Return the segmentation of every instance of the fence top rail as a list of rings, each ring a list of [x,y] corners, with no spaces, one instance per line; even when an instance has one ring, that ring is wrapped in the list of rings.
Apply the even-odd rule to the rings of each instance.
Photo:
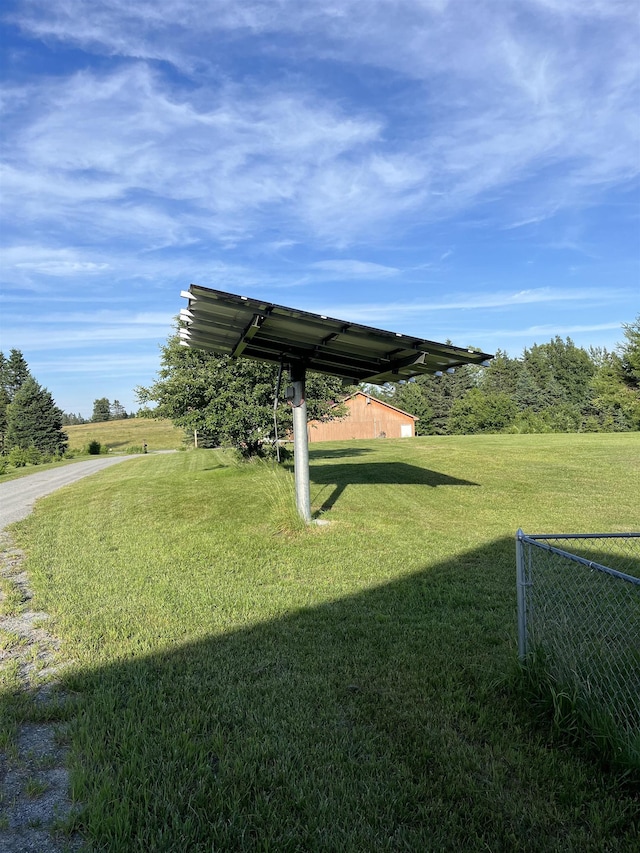
[[[616,538],[639,537],[639,533],[625,534],[596,534],[574,535],[570,534],[560,535],[534,535],[530,536],[519,530],[517,536],[518,542],[526,542],[534,546],[555,554],[587,567],[607,574],[614,577],[631,583],[640,587],[640,578],[635,577],[616,570],[547,544],[541,540],[546,538],[551,539],[609,538]]]
[[[530,540],[543,540],[554,539],[558,540],[587,539],[597,539],[640,538],[640,532],[622,532],[618,533],[610,533],[556,534],[526,534],[522,533],[523,537]]]

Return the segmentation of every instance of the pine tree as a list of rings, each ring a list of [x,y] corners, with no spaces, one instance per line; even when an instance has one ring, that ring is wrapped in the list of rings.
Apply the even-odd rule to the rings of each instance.
[[[425,435],[429,434],[431,427],[432,411],[425,395],[421,384],[417,381],[397,385],[395,392],[392,397],[385,398],[394,406],[418,418],[415,425],[416,435]]]
[[[118,400],[114,400],[110,407],[110,419],[115,420],[126,419],[128,415],[124,407]]]
[[[5,453],[5,440],[7,425],[7,409],[9,402],[7,394],[4,388],[0,386],[0,454]]]
[[[519,360],[510,358],[504,350],[498,350],[488,366],[480,375],[479,384],[483,391],[489,393],[506,394],[515,399],[520,371],[522,365]]]
[[[446,373],[440,376],[424,376],[421,384],[428,405],[432,413],[429,430],[430,434],[448,434],[448,422],[454,402],[463,398],[468,391],[476,386],[478,369],[465,365],[455,369],[453,374]]]
[[[640,391],[640,314],[634,322],[629,324],[623,324],[623,329],[626,340],[626,343],[619,345],[621,375],[624,381],[630,388]]]
[[[81,414],[69,413],[63,412],[62,421],[63,425],[76,425],[83,424],[87,422],[85,418],[83,418]]]
[[[13,400],[16,393],[20,388],[31,376],[28,365],[21,351],[14,348],[10,350],[10,354],[9,359],[4,361],[3,371],[3,386],[8,398],[9,402]]]
[[[104,422],[111,419],[111,411],[110,402],[107,397],[94,400],[93,409],[91,420],[93,422]]]
[[[6,441],[7,419],[8,415],[7,408],[19,388],[31,375],[26,361],[20,350],[12,349],[8,360],[0,351],[0,453],[5,453],[8,448]]]
[[[60,454],[67,448],[67,437],[62,428],[62,412],[55,404],[49,391],[38,384],[33,377],[29,377],[19,388],[7,409],[7,428],[5,443],[7,450],[16,447],[23,449],[34,447],[45,454]]]

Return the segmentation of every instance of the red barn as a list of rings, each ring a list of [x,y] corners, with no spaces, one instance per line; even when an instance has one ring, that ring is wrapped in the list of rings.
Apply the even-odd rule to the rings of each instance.
[[[309,442],[329,441],[355,439],[390,438],[411,437],[415,436],[415,423],[418,418],[387,403],[376,399],[361,391],[357,391],[342,402],[349,411],[348,416],[327,422],[314,420],[308,422],[307,428]]]

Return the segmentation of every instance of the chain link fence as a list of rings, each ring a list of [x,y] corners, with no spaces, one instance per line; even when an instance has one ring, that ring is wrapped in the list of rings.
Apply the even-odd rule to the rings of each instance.
[[[542,666],[546,678],[550,678],[556,689],[569,695],[578,713],[587,720],[596,734],[633,762],[640,764],[640,533],[612,534],[526,535],[520,529],[516,536],[519,642],[520,661]]]

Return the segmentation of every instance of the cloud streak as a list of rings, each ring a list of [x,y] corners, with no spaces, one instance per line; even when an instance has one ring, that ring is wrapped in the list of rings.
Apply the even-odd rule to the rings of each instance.
[[[269,3],[164,4],[161,17],[155,4],[69,0],[64,4],[34,3],[17,16],[21,27],[34,34],[128,58],[110,74],[85,73],[11,90],[6,97],[11,155],[4,179],[11,195],[20,198],[20,209],[9,212],[30,221],[66,222],[72,229],[82,225],[94,237],[114,235],[171,246],[212,238],[223,243],[255,238],[276,214],[286,222],[291,237],[341,246],[385,232],[392,223],[432,222],[498,196],[511,204],[510,222],[540,219],[638,174],[638,70],[631,28],[635,13],[631,3],[587,4],[574,11],[573,28],[561,27],[568,10],[552,2],[481,2],[463,11],[448,3],[397,2],[391,19],[387,2]],[[338,54],[346,63],[385,67],[405,76],[414,95],[411,104],[382,97],[366,112],[350,103],[348,91],[321,94],[301,73],[283,78],[277,87],[250,78],[242,83],[208,72],[205,83],[192,66],[209,60],[213,38],[223,58],[233,65],[237,50],[268,51],[263,37],[285,33],[292,38],[289,62],[304,57],[326,63]],[[194,79],[186,86],[142,59],[166,59]],[[162,37],[173,25],[176,38]]]
[[[409,326],[417,336],[485,341],[498,322],[506,339],[572,328],[603,339],[637,303],[637,208],[640,82],[636,0],[419,0],[200,0],[100,0],[17,0],[0,21],[7,23],[7,77],[0,98],[3,206],[1,296],[6,317],[2,346],[17,346],[54,365],[68,352],[69,370],[83,376],[102,362],[105,372],[124,369],[126,353],[152,364],[180,306],[178,292],[192,282],[378,326]],[[294,289],[295,298],[278,300],[285,289]]]
[[[601,304],[609,304],[619,299],[628,298],[628,291],[624,289],[613,289],[605,292],[600,288],[559,289],[547,288],[538,288],[514,292],[487,292],[480,295],[470,294],[462,294],[454,299],[435,299],[428,301],[412,300],[405,302],[392,301],[373,304],[357,304],[345,305],[335,309],[342,312],[340,319],[349,319],[362,322],[387,321],[441,312],[460,311],[475,311],[491,309],[507,310],[527,305],[536,305],[560,303]],[[325,308],[321,312],[335,315],[335,311]]]

